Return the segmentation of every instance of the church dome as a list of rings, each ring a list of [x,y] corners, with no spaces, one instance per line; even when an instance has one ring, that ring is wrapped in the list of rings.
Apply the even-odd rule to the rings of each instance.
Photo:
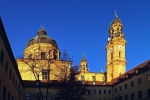
[[[40,43],[53,44],[51,45],[57,48],[58,48],[56,41],[52,39],[48,36],[47,37],[47,33],[44,28],[45,27],[41,27],[40,31],[39,29],[36,36],[28,41],[27,46],[28,47],[37,43]]]

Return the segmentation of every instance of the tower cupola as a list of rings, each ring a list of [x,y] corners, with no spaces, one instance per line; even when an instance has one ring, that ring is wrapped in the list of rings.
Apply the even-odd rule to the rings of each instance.
[[[88,63],[86,59],[84,53],[80,62],[80,71],[88,72]]]
[[[123,32],[122,34],[123,26],[121,20],[119,19],[116,13],[115,14],[114,19],[111,23],[109,30],[109,35],[108,42],[111,38],[112,39],[115,37],[119,37],[123,38],[124,36]]]

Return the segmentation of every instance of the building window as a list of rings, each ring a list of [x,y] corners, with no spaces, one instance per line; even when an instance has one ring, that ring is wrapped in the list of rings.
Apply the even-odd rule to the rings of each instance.
[[[8,100],[10,100],[10,92],[8,92]]]
[[[15,85],[16,90],[17,88],[17,80],[16,78]]]
[[[128,100],[128,98],[126,94],[125,96],[125,100]]]
[[[88,90],[88,95],[92,94],[91,93],[91,90]]]
[[[104,90],[104,94],[106,94],[106,90]]]
[[[108,93],[111,94],[111,90],[109,90]]]
[[[31,59],[32,59],[32,54],[29,54],[28,58]]]
[[[31,93],[26,93],[26,100],[31,100]]]
[[[41,52],[41,59],[46,59],[46,57],[45,52]]]
[[[4,57],[4,53],[5,52],[1,51],[0,58],[0,62],[3,66]]]
[[[6,100],[6,87],[4,85],[3,92],[3,100]]]
[[[122,86],[121,87],[120,85],[119,90],[122,91]]]
[[[117,88],[115,88],[115,94],[117,92]]]
[[[138,94],[138,99],[141,99],[142,97],[142,91],[139,91]]]
[[[41,100],[42,98],[41,99],[41,94],[40,93],[36,93],[36,100]]]
[[[39,86],[40,84],[40,80],[36,80],[36,86]]]
[[[93,81],[96,81],[96,76],[92,76]]]
[[[84,79],[84,75],[81,75],[81,81],[82,81],[86,80]]]
[[[127,84],[125,84],[125,89],[127,89]]]
[[[131,100],[134,100],[134,93],[131,93]]]
[[[101,94],[101,90],[99,90],[99,94]]]
[[[50,100],[50,93],[47,93],[46,96],[47,99],[45,100]]]
[[[142,84],[142,78],[139,78],[138,80],[138,84]]]
[[[5,69],[5,70],[8,74],[8,66],[9,66],[8,62],[6,62]]]
[[[121,51],[119,51],[119,58],[121,58]]]
[[[113,53],[111,53],[111,60],[113,60]]]
[[[49,76],[49,71],[47,70],[43,70],[42,73],[42,79],[44,80],[48,80]]]
[[[12,95],[12,100],[14,100],[14,97]]]
[[[93,94],[96,94],[96,90],[93,90]]]
[[[134,81],[131,82],[131,87],[135,86],[134,85]]]
[[[11,81],[12,78],[12,70],[10,68],[9,77]]]
[[[13,85],[15,81],[15,77],[13,75]]]
[[[150,82],[150,75],[147,76],[147,81]]]
[[[150,97],[150,89],[147,89],[147,97]]]

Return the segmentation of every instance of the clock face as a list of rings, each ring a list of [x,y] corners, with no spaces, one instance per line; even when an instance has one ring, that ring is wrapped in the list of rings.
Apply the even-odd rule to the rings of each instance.
[[[119,50],[122,50],[122,45],[120,45],[118,46]]]

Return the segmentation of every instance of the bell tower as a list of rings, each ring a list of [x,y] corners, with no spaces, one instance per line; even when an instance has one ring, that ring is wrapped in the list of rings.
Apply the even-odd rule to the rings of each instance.
[[[113,79],[117,77],[126,72],[126,65],[125,50],[126,42],[124,38],[124,35],[122,31],[123,30],[123,26],[121,21],[118,17],[116,13],[115,12],[115,16],[114,19],[111,24],[109,30],[109,32],[108,43],[106,47],[107,57],[106,72],[107,70],[107,81],[109,82]]]
[[[88,63],[86,59],[84,53],[83,56],[80,62],[80,72],[88,72]]]

